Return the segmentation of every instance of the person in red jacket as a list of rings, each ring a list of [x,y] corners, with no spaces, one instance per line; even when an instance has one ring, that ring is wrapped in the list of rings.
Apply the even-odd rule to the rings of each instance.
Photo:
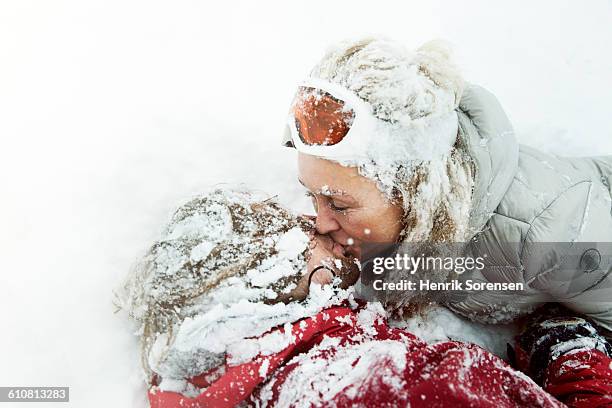
[[[154,388],[148,393],[152,408],[191,407],[231,407],[239,405],[249,406],[386,407],[560,407],[564,406],[526,376],[508,366],[505,362],[478,346],[453,341],[429,345],[408,332],[388,325],[379,306],[362,305],[346,305],[329,308],[312,317],[294,323],[290,330],[294,341],[287,347],[274,355],[259,356],[241,365],[227,366],[213,381],[215,374],[210,372],[190,380],[204,391],[196,397],[189,398],[176,393],[159,391]]]
[[[304,256],[293,247],[304,240],[301,229],[306,228],[269,200],[255,200],[248,196],[218,191],[210,195],[192,200],[177,211],[161,240],[153,245],[146,258],[145,269],[132,276],[128,284],[131,310],[135,318],[142,319],[143,356],[150,379],[149,400],[152,408],[259,406],[372,406],[563,407],[554,395],[575,406],[604,406],[610,393],[609,346],[590,326],[576,320],[573,337],[565,332],[546,332],[560,326],[544,320],[532,323],[519,339],[515,360],[547,390],[491,353],[475,345],[452,341],[429,345],[404,329],[389,327],[381,303],[354,300],[350,286],[357,280],[351,260],[334,251],[334,245],[324,236],[313,236]],[[554,346],[558,340],[571,341],[579,338],[582,347]],[[293,268],[297,271],[283,280],[276,277]]]

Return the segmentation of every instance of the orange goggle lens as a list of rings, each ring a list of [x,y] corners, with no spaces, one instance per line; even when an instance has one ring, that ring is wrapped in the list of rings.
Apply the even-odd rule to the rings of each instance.
[[[326,92],[315,88],[305,87],[300,87],[297,94],[292,107],[292,112],[295,119],[295,124],[300,138],[303,143],[309,145],[334,145],[342,141],[349,131],[354,118],[354,110],[345,108],[345,103]]]

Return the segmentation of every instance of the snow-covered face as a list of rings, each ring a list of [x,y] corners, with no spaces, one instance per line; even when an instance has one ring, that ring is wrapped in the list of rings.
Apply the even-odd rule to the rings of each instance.
[[[305,187],[312,198],[316,213],[316,228],[318,233],[328,235],[334,240],[333,253],[339,256],[350,255],[361,258],[361,243],[366,242],[396,242],[402,229],[403,208],[398,204],[392,203],[379,190],[373,181],[360,175],[356,167],[346,167],[334,162],[305,154],[298,153],[298,172],[299,182]]]

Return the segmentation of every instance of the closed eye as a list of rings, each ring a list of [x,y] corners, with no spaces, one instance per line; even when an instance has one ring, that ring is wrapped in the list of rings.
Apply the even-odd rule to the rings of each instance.
[[[330,209],[336,212],[340,213],[344,213],[351,207],[347,206],[337,205],[332,198],[325,196],[320,197],[324,200],[327,200],[327,204]],[[318,208],[318,203],[317,196],[313,193],[309,191],[305,191],[305,196],[309,197],[312,201],[315,212]]]
[[[346,211],[349,207],[344,207],[334,204],[333,200],[330,200],[329,205],[329,207],[333,210],[338,212],[342,212]]]

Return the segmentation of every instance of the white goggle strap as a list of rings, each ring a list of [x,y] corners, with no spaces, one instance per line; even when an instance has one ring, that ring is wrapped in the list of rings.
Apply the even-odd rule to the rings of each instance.
[[[296,148],[296,147],[293,141],[291,126],[290,126],[288,122],[285,126],[282,138],[281,145],[284,147]]]

